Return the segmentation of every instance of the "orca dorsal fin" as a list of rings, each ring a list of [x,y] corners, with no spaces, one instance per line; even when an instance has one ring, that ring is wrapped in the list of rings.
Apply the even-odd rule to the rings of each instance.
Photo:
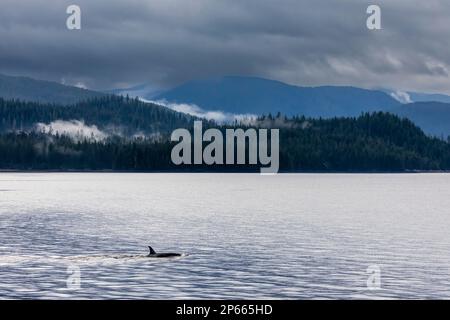
[[[156,253],[151,246],[148,246],[150,254],[151,255],[157,254]]]

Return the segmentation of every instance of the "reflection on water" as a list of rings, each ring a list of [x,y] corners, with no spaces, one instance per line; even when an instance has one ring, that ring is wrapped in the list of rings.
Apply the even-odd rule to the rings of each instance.
[[[0,173],[0,298],[151,298],[155,299],[174,298],[288,298],[450,298],[450,218],[448,214],[450,182],[448,174],[377,175],[340,175],[312,174],[265,176],[245,174],[154,174],[38,173],[34,174]],[[378,266],[381,271],[381,290],[367,289],[368,266]],[[148,259],[148,244],[162,252],[181,252],[189,255],[171,259]],[[81,289],[72,291],[66,286],[72,265],[80,269]]]

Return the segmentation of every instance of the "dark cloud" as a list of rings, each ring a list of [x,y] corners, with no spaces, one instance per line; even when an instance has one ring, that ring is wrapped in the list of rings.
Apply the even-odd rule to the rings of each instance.
[[[333,84],[372,87],[393,87],[404,90],[437,91],[449,93],[450,47],[448,43],[450,36],[450,8],[446,0],[416,0],[376,1],[382,8],[382,31],[369,31],[366,27],[366,9],[372,1],[350,0],[162,0],[20,0],[2,0],[0,7],[0,72],[26,75],[74,84],[81,83],[92,88],[108,88],[132,85],[145,82],[164,87],[172,86],[194,78],[233,74],[260,76],[301,85]],[[65,28],[66,9],[69,4],[78,4],[82,10],[82,31],[70,31]]]

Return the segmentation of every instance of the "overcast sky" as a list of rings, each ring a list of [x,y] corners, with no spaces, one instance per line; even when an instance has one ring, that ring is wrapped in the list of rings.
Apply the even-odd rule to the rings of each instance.
[[[94,89],[125,87],[142,83],[148,83],[165,88],[193,79],[224,75],[247,75],[264,77],[299,85],[353,85],[367,87],[388,87],[406,90],[450,93],[450,6],[447,0],[388,0],[384,1],[344,0],[99,0],[0,0],[0,73],[29,76],[72,84],[81,84]],[[382,30],[372,32],[366,28],[366,10],[369,4],[379,4],[382,10]],[[82,12],[82,30],[70,31],[66,28],[66,7],[71,4],[80,5]]]

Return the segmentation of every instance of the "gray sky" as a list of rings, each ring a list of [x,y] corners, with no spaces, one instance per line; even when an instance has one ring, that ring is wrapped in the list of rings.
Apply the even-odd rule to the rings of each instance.
[[[24,75],[71,84],[80,84],[96,89],[130,86],[146,82],[163,87],[170,87],[191,79],[223,75],[248,75],[265,77],[299,85],[351,85],[367,87],[390,87],[399,89],[450,93],[450,6],[447,0],[380,0],[376,2],[359,0],[114,0],[2,0],[0,4],[0,73]],[[372,32],[366,28],[366,9],[369,4],[379,4],[382,10],[382,30]],[[70,31],[66,28],[66,7],[71,4],[80,5],[82,12],[82,30]]]

